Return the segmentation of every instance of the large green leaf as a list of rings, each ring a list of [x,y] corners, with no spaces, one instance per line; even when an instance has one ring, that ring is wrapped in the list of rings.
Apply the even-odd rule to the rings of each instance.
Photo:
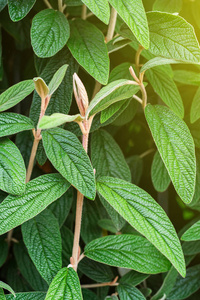
[[[46,293],[42,292],[27,292],[25,293],[16,293],[16,299],[14,296],[10,295],[6,295],[6,300],[44,300],[45,298]]]
[[[191,241],[200,240],[200,221],[197,222],[190,227],[183,235],[181,239],[185,241]]]
[[[38,125],[38,128],[43,129],[47,129],[56,127],[62,125],[62,124],[75,121],[76,122],[81,122],[83,119],[80,114],[72,115],[68,115],[59,113],[55,113],[50,116],[43,116]]]
[[[167,13],[159,12],[148,12],[147,17],[149,26],[150,36],[150,44],[149,51],[158,56],[162,56],[167,58],[171,58],[179,60],[194,62],[199,62],[200,58],[200,50],[199,45],[192,26],[186,21],[182,17],[175,15]]]
[[[23,223],[32,218],[38,214],[42,211],[50,204],[57,199],[66,192],[70,185],[60,174],[49,174],[47,175],[43,175],[27,183],[25,193],[20,196],[16,196],[10,195],[0,204],[0,235]]]
[[[108,53],[106,45],[104,41],[104,37],[101,31],[96,27],[92,24],[80,19],[77,19],[71,22],[71,33],[70,38],[67,44],[71,52],[74,57],[83,68],[93,77],[99,82],[103,84],[107,84],[109,73],[109,60]]]
[[[145,273],[153,274],[168,271],[170,267],[169,261],[147,240],[143,236],[127,235],[113,235],[94,240],[85,246],[84,254],[91,259],[104,263],[108,265],[132,269]]]
[[[1,287],[0,290],[0,300],[6,300],[3,289]]]
[[[83,3],[97,16],[100,20],[106,24],[110,23],[109,22],[110,14],[110,8],[108,2],[108,0],[82,0]]]
[[[162,160],[158,151],[157,151],[154,156],[151,168],[151,176],[154,187],[158,192],[164,192],[168,187],[171,181],[166,168]]]
[[[153,69],[146,71],[146,75],[148,79],[154,90],[169,107],[181,118],[183,118],[184,114],[184,108],[182,100],[180,94],[176,85],[171,77],[164,71],[162,67],[157,67]]]
[[[190,117],[191,123],[193,123],[197,121],[200,117],[200,88],[198,88],[192,101],[192,103],[190,113]]]
[[[14,143],[7,138],[3,138],[1,139],[0,140],[0,175],[1,173],[0,180],[0,189],[9,193],[17,195],[24,193],[25,187],[26,171],[24,162],[19,150],[18,149]]]
[[[37,216],[22,225],[22,229],[23,239],[26,246],[29,254],[37,269],[41,275],[46,281],[49,285],[57,272],[62,268],[62,250],[61,237],[58,222],[50,210],[45,210]]]
[[[141,73],[149,69],[159,66],[164,66],[170,64],[184,64],[182,63],[186,64],[188,62],[182,61],[181,61],[173,59],[166,58],[160,57],[156,57],[154,58],[153,58],[149,60],[141,67],[140,72]],[[169,73],[170,77],[172,77],[171,74],[170,75]]]
[[[82,295],[81,290],[79,279],[77,274],[72,267],[68,267],[70,268],[64,268],[59,271],[53,280],[48,290],[45,300],[65,299],[72,300],[81,300],[83,299]]]
[[[185,276],[185,263],[180,243],[175,230],[173,226],[164,211],[150,195],[140,188],[132,184],[117,178],[107,177],[102,177],[97,183],[97,190],[114,209],[138,231],[142,234],[163,254],[169,259],[182,276]]]
[[[50,9],[45,9],[36,14],[32,21],[31,34],[31,40],[34,52],[37,56],[42,57],[50,57],[54,55],[63,48],[69,38],[70,32],[69,24],[65,16],[61,12]]]
[[[163,161],[168,171],[169,175],[176,190],[178,194],[185,203],[191,203],[194,193],[196,174],[196,163],[194,147],[194,143],[191,135],[188,128],[184,122],[179,117],[166,107],[158,105],[153,106],[148,104],[145,109],[145,115],[152,134],[157,147]]]
[[[120,16],[129,27],[137,39],[143,47],[147,49],[149,46],[149,32],[147,20],[145,12],[142,1],[140,0],[109,0],[110,4],[114,7]]]
[[[27,96],[34,90],[34,84],[33,80],[27,80],[20,82],[12,86],[0,95],[0,111],[4,111],[16,105],[17,104]]]
[[[33,122],[27,117],[19,114],[13,113],[1,113],[0,116],[0,137],[1,137],[14,134],[22,131],[29,130],[33,129],[34,127]]]
[[[168,296],[167,295],[167,299],[171,300],[188,299],[188,297],[197,291],[200,287],[200,283],[199,279],[200,275],[200,265],[196,265],[187,269],[187,274],[185,278],[178,277],[174,286],[172,290]]]
[[[63,129],[59,128],[55,128],[50,130],[42,132],[43,143],[47,156],[57,170],[74,186],[84,195],[90,199],[94,199],[96,191],[95,186],[95,182],[93,169],[90,160],[80,142],[76,136],[72,133]]]
[[[26,16],[33,6],[35,4],[36,0],[28,0],[30,1],[24,0],[17,0],[19,1],[8,0],[9,15],[10,15],[11,20],[15,22],[18,21],[19,21]]]
[[[7,284],[1,281],[0,282],[0,288],[6,289],[8,291],[12,294],[13,294],[14,297],[15,295],[15,293],[11,287]]]
[[[182,7],[182,0],[156,0],[153,5],[153,10],[158,11],[160,11],[172,13],[179,13]]]
[[[130,284],[120,284],[117,288],[117,290],[119,294],[121,300],[145,300],[146,298],[144,296],[137,288]]]
[[[57,89],[60,85],[66,73],[68,66],[66,63],[65,65],[64,65],[57,70],[53,77],[48,86],[49,88],[49,94],[52,95]]]

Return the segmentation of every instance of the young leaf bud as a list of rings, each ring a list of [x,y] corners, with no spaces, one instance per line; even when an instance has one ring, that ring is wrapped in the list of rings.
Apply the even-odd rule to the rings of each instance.
[[[74,73],[73,78],[73,86],[75,98],[80,112],[82,116],[85,116],[86,111],[88,107],[88,96],[85,88],[82,82],[76,73]]]

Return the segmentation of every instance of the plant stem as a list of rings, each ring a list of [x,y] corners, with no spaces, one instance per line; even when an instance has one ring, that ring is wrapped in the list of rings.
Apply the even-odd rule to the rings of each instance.
[[[94,288],[108,286],[117,286],[120,284],[116,282],[118,279],[118,275],[112,282],[100,283],[93,284],[89,284],[81,285],[82,288]]]
[[[48,0],[43,0],[47,7],[51,9],[53,8],[49,2]]]
[[[110,18],[108,29],[108,30],[106,38],[106,42],[109,42],[113,37],[116,23],[117,17],[117,12],[112,6]]]
[[[151,148],[153,149],[150,149],[144,152],[140,155],[140,158],[143,158],[151,153],[155,151],[155,149]]]
[[[135,58],[135,66],[138,73],[139,73],[140,60],[140,56],[143,49],[144,49],[140,44],[139,47],[136,53]]]
[[[81,16],[83,20],[86,20],[87,14],[87,8],[85,4],[82,6],[82,12]]]
[[[61,12],[63,12],[63,5],[62,0],[58,0],[58,10]]]
[[[33,168],[35,158],[39,142],[39,139],[36,137],[34,137],[34,140],[32,148],[31,155],[29,160],[29,164],[27,169],[26,182],[26,183],[30,180]]]

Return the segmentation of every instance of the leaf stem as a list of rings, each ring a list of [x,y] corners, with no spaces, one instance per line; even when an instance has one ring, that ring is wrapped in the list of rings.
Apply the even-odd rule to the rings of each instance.
[[[86,20],[87,14],[87,7],[84,3],[82,7],[82,11],[81,18],[84,20]]]
[[[29,181],[31,177],[32,172],[34,164],[34,162],[38,146],[40,139],[39,139],[35,137],[34,136],[34,140],[32,148],[31,155],[29,160],[28,169],[27,167],[26,183],[29,182]]]
[[[58,0],[58,10],[61,12],[63,12],[63,2],[62,4],[63,1],[62,0]]]
[[[108,286],[118,286],[119,284],[118,282],[117,284],[118,276],[111,282],[101,283],[91,284],[87,284],[81,285],[81,288],[94,288]]]
[[[135,58],[135,66],[138,73],[139,73],[140,61],[140,56],[143,49],[144,49],[143,46],[139,45],[139,47],[136,53]]]
[[[51,9],[53,9],[53,8],[49,2],[48,0],[43,0],[47,7]]]
[[[112,6],[111,12],[109,24],[106,38],[106,42],[109,42],[113,37],[116,23],[117,17],[117,12]]]
[[[141,154],[140,153],[140,158],[143,158],[148,155],[155,151],[156,150],[152,148],[146,151]]]

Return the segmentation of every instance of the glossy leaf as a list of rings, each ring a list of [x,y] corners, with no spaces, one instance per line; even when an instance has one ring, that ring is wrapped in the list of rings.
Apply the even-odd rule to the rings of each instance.
[[[94,199],[96,191],[95,184],[94,174],[92,166],[90,161],[83,147],[77,137],[72,133],[63,129],[59,128],[55,128],[50,130],[42,132],[43,143],[47,156],[53,165],[62,175],[64,177],[83,194],[90,199]]]
[[[153,184],[156,191],[160,192],[164,192],[168,187],[171,181],[169,175],[165,166],[162,160],[158,151],[157,151],[154,156],[151,168],[151,175]]]
[[[64,65],[58,69],[51,80],[49,84],[49,95],[52,95],[57,89],[60,85],[66,73],[68,66],[66,63],[65,65]]]
[[[25,80],[14,85],[9,88],[4,92],[0,95],[0,111],[4,111],[16,105],[17,104],[31,93],[34,89],[34,84],[32,80]]]
[[[83,3],[97,16],[100,20],[106,24],[110,23],[109,22],[110,14],[110,8],[107,0],[82,0]]]
[[[190,117],[191,123],[193,123],[197,121],[200,117],[200,112],[199,114],[200,110],[200,88],[198,88],[193,99],[190,112]]]
[[[47,129],[56,127],[68,122],[81,122],[83,119],[80,114],[72,115],[67,115],[59,113],[55,113],[50,116],[43,116],[38,125],[38,128],[43,129]]]
[[[62,250],[61,237],[58,222],[51,212],[49,210],[45,210],[37,216],[22,225],[22,229],[23,239],[26,246],[29,254],[37,269],[41,275],[46,281],[49,285],[57,272],[62,268]]]
[[[22,157],[18,149],[14,143],[7,138],[2,138],[0,141],[0,171],[1,175],[0,180],[0,188],[4,191],[12,194],[19,195],[23,193],[25,189],[25,185],[26,171],[24,162]]]
[[[11,0],[8,0],[9,15],[10,15],[11,20],[15,22],[18,21],[19,21],[25,17],[32,8],[36,1],[37,0],[28,0],[30,1],[22,0],[15,1]]]
[[[69,24],[65,16],[61,12],[50,9],[46,9],[41,11],[35,15],[32,22],[31,33],[31,41],[35,54],[40,57],[50,57],[54,55],[63,48],[69,38],[70,32]]]
[[[135,287],[130,284],[125,284],[121,285],[121,283],[117,288],[117,290],[119,294],[121,300],[144,300],[146,299],[142,293]]]
[[[45,298],[46,293],[42,292],[27,292],[25,293],[16,293],[16,299],[14,296],[10,295],[6,295],[6,300],[44,300]]]
[[[150,36],[150,44],[149,51],[158,56],[162,56],[167,58],[180,60],[192,62],[199,62],[200,58],[200,50],[199,45],[192,26],[186,21],[182,17],[175,15],[167,13],[159,12],[148,12],[147,17],[149,26]]]
[[[84,254],[91,259],[104,263],[108,265],[132,269],[145,273],[153,274],[167,271],[170,267],[169,261],[147,240],[141,236],[129,235],[112,235],[94,240],[85,246]]]
[[[160,11],[172,13],[179,13],[182,7],[182,0],[156,0],[153,5],[153,10],[158,11]]]
[[[33,129],[34,127],[33,123],[30,118],[27,117],[19,114],[13,113],[1,113],[0,116],[0,137],[1,137],[14,134],[22,131],[29,130]]]
[[[142,1],[140,0],[109,0],[110,4],[115,8],[119,15],[129,27],[137,39],[143,47],[147,49],[149,46],[149,32],[148,25],[145,12]]]
[[[173,226],[164,211],[150,195],[140,188],[132,184],[117,178],[107,177],[101,177],[97,183],[97,190],[113,208],[139,232],[145,236],[159,251],[169,259],[182,276],[185,276],[185,263],[180,243],[175,230]]]
[[[48,290],[45,300],[63,299],[76,300],[81,300],[83,299],[82,295],[81,290],[79,279],[77,274],[72,267],[67,267],[69,268],[64,268],[60,270],[54,278]]]
[[[182,100],[179,92],[178,89],[170,75],[166,74],[162,67],[157,67],[153,69],[146,71],[146,75],[148,79],[154,90],[167,105],[181,118],[185,117],[184,116],[184,108]]]
[[[86,21],[80,19],[76,19],[70,24],[71,32],[70,38],[67,44],[71,52],[74,57],[83,68],[93,77],[102,84],[107,84],[109,73],[109,62],[108,53],[106,45],[104,41],[104,37],[101,31],[96,27],[92,24]]]
[[[42,211],[51,203],[57,199],[66,192],[70,185],[60,174],[49,174],[47,175],[43,175],[27,183],[25,193],[20,196],[15,196],[9,195],[0,205],[0,234],[4,233],[34,217]]]
[[[168,171],[169,175],[176,190],[178,194],[185,203],[190,203],[194,195],[196,172],[196,162],[194,150],[194,143],[191,135],[188,128],[184,122],[170,110],[166,107],[157,105],[155,106],[148,104],[145,109],[145,115],[152,134],[157,147],[163,161]]]
[[[185,241],[191,241],[200,240],[200,221],[197,222],[190,227],[183,235],[181,239]]]

